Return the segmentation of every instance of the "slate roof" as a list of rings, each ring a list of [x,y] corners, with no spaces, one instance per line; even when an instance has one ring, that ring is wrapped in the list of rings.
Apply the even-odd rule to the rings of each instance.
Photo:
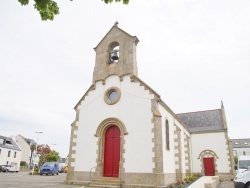
[[[232,147],[235,148],[250,148],[250,138],[246,138],[244,139],[231,139],[232,143]]]
[[[224,127],[223,122],[221,109],[214,109],[216,110],[212,110],[193,112],[176,114],[179,119],[180,120],[187,126],[191,133],[193,132],[197,132],[212,131],[224,130]]]
[[[12,138],[3,136],[0,135],[0,139],[3,139],[4,141],[3,145],[1,142],[0,144],[0,148],[4,148],[9,149],[21,151],[21,150],[20,148]],[[10,144],[6,144],[6,142],[8,143],[12,143]]]
[[[32,145],[32,144],[34,145],[38,144],[32,139],[28,139],[23,136],[19,134],[27,143],[27,144]]]

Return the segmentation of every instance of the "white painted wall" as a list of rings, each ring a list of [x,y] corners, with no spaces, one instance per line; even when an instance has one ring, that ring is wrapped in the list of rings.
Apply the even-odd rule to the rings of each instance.
[[[152,131],[153,125],[151,122],[153,115],[151,111],[151,99],[154,97],[138,83],[130,82],[130,76],[124,76],[122,83],[117,75],[112,75],[107,78],[104,86],[101,82],[96,82],[96,89],[90,92],[82,103],[78,107],[80,110],[77,135],[77,142],[75,158],[75,171],[88,171],[96,165],[97,151],[98,147],[97,144],[98,138],[94,136],[99,125],[105,119],[113,117],[117,118],[124,123],[129,134],[125,136],[125,162],[124,167],[127,172],[151,172],[154,166],[152,161],[153,155],[152,151],[153,145],[152,141],[153,135]],[[115,105],[107,105],[104,100],[104,94],[107,89],[114,86],[120,88],[121,92],[121,98]]]
[[[227,153],[229,152],[227,149],[227,144],[226,146],[227,141],[225,137],[225,133],[223,132],[219,132],[217,133],[196,134],[192,134],[191,137],[192,151],[192,155],[193,163],[192,161],[193,167],[193,171],[196,172],[201,172],[201,165],[200,159],[198,159],[199,156],[202,151],[207,150],[211,150],[219,157],[217,160],[217,169],[219,173],[228,173],[231,171],[230,170]]]
[[[159,110],[162,116],[162,128],[163,148],[163,162],[164,168],[163,166],[164,172],[165,173],[175,173],[176,168],[175,163],[175,151],[174,147],[177,146],[174,142],[175,135],[174,134],[174,127],[175,125],[179,127],[181,130],[181,154],[180,154],[182,162],[182,172],[184,173],[186,172],[186,168],[185,163],[186,165],[185,156],[185,150],[187,150],[190,148],[185,148],[184,145],[184,134],[186,134],[189,136],[190,136],[188,132],[183,125],[179,123],[171,113],[170,113],[163,107],[159,104]],[[167,118],[169,125],[170,148],[168,151],[166,148],[166,128],[165,123]]]
[[[162,116],[162,130],[163,148],[163,169],[164,173],[175,173],[175,162],[174,143],[174,117],[159,104],[158,108]],[[170,148],[168,151],[166,148],[166,128],[165,124],[167,118],[169,125],[169,132]]]
[[[21,161],[25,161],[27,164],[27,166],[30,162],[30,158],[31,154],[30,145],[19,135],[18,135],[14,138],[17,144],[22,150]]]
[[[233,150],[234,156],[249,155],[250,155],[250,148],[233,148]]]
[[[1,149],[0,158],[0,164],[3,165],[3,164],[7,164],[7,160],[8,162],[8,164],[14,164],[18,167],[20,166],[21,154],[23,152],[16,150],[14,150],[6,148],[0,148]],[[11,151],[10,156],[9,158],[8,156],[8,151]],[[14,154],[16,151],[16,156],[14,159]]]

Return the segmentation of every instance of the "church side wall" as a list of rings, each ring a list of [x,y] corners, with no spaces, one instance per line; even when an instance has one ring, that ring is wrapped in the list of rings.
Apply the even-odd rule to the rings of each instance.
[[[124,136],[124,160],[125,158],[123,169],[124,167],[125,172],[147,173],[151,173],[154,166],[152,161],[153,155],[152,149],[153,145],[152,140],[153,136],[152,129],[153,125],[152,123],[151,100],[154,96],[149,94],[149,91],[145,89],[137,83],[132,83],[129,76],[124,76],[121,82],[119,77],[115,75],[108,77],[103,85],[102,82],[97,82],[95,86],[95,90],[89,92],[84,101],[78,106],[79,114],[79,120],[76,124],[78,127],[76,143],[76,153],[74,154],[75,160],[75,171],[88,171],[93,167],[97,165],[98,138],[94,136],[98,126],[102,121],[108,118],[114,117],[120,120],[126,127],[128,134]],[[107,105],[104,100],[104,92],[111,87],[116,87],[120,89],[121,93],[121,98],[115,105]]]
[[[173,115],[166,110],[163,106],[159,105],[159,110],[162,116],[162,125],[163,155],[163,168],[167,178],[167,182],[170,183],[176,182],[177,180],[181,180],[187,175],[185,174],[190,174],[191,171],[190,166],[190,143],[189,145],[190,139],[190,135],[186,129],[177,121]],[[166,141],[166,120],[168,121],[169,127],[169,149],[167,148]]]
[[[163,169],[164,173],[167,173],[169,177],[168,180],[168,182],[172,183],[176,181],[175,166],[175,162],[174,143],[174,117],[166,110],[160,105],[159,106],[159,110],[162,116],[162,131],[163,149]],[[169,141],[170,141],[169,145],[169,149],[167,149],[166,142],[166,120],[168,120],[169,128]]]
[[[193,134],[192,133],[191,139],[193,158],[192,156],[193,164],[193,172],[197,173],[204,174],[204,170],[202,158],[201,156],[202,152],[207,151],[207,153],[212,153],[212,151],[215,155],[215,175],[230,175],[230,170],[231,170],[230,166],[229,153],[227,145],[227,141],[225,137],[225,133],[223,132],[217,132],[219,133]],[[209,145],[207,144],[205,143],[209,143]]]

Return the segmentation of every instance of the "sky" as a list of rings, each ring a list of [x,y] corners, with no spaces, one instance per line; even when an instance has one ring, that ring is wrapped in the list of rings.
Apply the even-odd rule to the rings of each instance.
[[[75,119],[74,107],[91,85],[95,61],[95,53],[93,49],[99,43],[116,21],[120,22],[119,27],[133,36],[137,36],[140,41],[137,46],[138,76],[159,94],[164,102],[176,113],[200,111],[220,108],[222,100],[226,113],[229,134],[229,138],[250,138],[250,131],[249,127],[250,117],[250,0],[234,0],[193,0],[189,1],[171,0],[130,0],[129,6],[121,3],[106,4],[100,0],[71,1],[67,0],[59,1],[60,14],[55,17],[54,21],[41,21],[39,13],[33,8],[33,1],[27,6],[21,6],[17,0],[0,1],[0,136],[15,136],[19,134],[27,138],[33,139],[40,144],[48,144],[53,149],[59,152],[61,157],[67,157],[69,149],[71,125]],[[38,136],[37,132],[44,132]]]

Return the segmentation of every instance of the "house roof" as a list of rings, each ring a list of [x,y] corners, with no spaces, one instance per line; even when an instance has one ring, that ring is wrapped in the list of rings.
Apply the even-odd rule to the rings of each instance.
[[[26,141],[28,145],[32,145],[33,144],[34,145],[38,144],[32,139],[28,139],[23,136],[19,134],[20,136],[21,137]]]
[[[3,136],[0,135],[0,139],[3,139],[4,142],[2,144],[0,141],[0,148],[4,148],[9,149],[21,151],[21,150],[20,148],[12,138]]]
[[[243,139],[231,139],[232,143],[232,147],[235,148],[250,148],[250,138],[245,138]]]
[[[212,110],[193,112],[176,114],[179,119],[186,125],[191,132],[198,132],[211,131],[215,131],[224,130],[223,120],[222,115],[221,109],[214,109],[216,110]]]

